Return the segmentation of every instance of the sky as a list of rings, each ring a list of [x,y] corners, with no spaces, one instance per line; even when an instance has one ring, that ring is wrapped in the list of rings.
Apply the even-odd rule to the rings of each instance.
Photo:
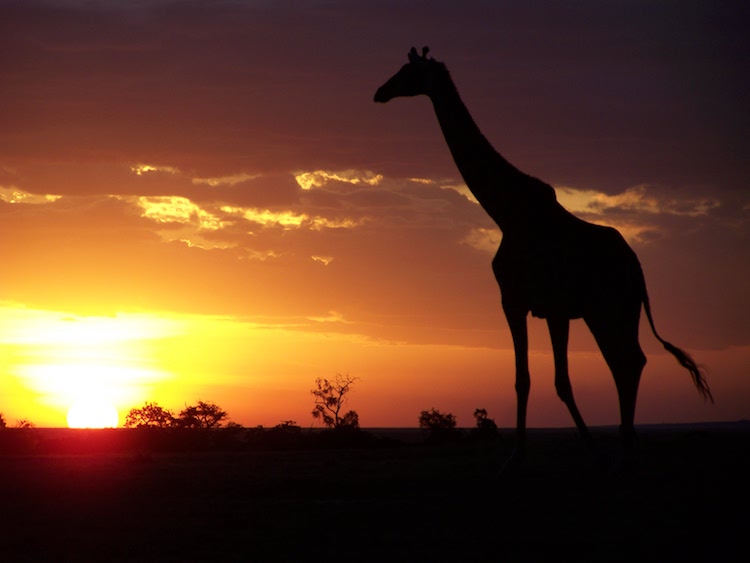
[[[25,418],[38,426],[64,426],[74,405],[117,409],[121,426],[128,410],[150,401],[176,412],[199,400],[218,402],[238,424],[272,426],[286,419],[310,427],[315,378],[357,377],[347,408],[357,410],[362,427],[415,426],[421,409],[454,413],[460,426],[472,426],[474,408],[485,408],[501,427],[513,427],[515,416],[513,352],[490,263],[502,235],[465,189],[427,98],[397,99],[385,105],[372,103],[375,90],[405,63],[408,49],[429,44],[431,56],[445,63],[472,115],[493,146],[516,167],[553,185],[562,204],[584,220],[617,227],[642,262],[657,328],[662,336],[687,350],[705,367],[716,404],[704,403],[685,373],[641,322],[641,344],[649,359],[642,378],[635,422],[642,424],[750,419],[750,298],[750,208],[748,8],[741,2],[655,2],[323,1],[1,1],[0,12],[0,412],[10,424]],[[584,418],[591,425],[619,424],[614,382],[582,320],[572,322],[569,355],[573,389]],[[550,345],[544,320],[529,320],[531,377],[529,426],[572,426],[568,412],[555,395]]]

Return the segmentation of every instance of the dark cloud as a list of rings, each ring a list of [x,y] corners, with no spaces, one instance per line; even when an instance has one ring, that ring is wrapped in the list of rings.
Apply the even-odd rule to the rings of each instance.
[[[550,181],[613,192],[643,182],[695,183],[738,188],[747,177],[742,148],[750,125],[743,105],[749,88],[744,67],[749,44],[737,22],[743,8],[736,4],[631,3],[627,6],[584,1],[563,7],[535,2],[519,4],[474,2],[376,3],[369,5],[310,2],[239,3],[147,2],[132,5],[14,2],[3,5],[3,102],[8,121],[0,140],[5,155],[54,155],[84,159],[113,158],[164,162],[208,176],[243,170],[251,172],[353,167],[382,171],[392,176],[456,175],[425,100],[395,102],[387,110],[371,104],[373,90],[404,62],[406,50],[414,43],[430,43],[437,58],[446,60],[485,134],[523,168]]]

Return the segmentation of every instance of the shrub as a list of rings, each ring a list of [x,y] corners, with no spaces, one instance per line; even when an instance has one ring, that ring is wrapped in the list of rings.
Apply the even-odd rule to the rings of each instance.
[[[460,433],[456,428],[456,419],[454,415],[449,413],[443,413],[433,407],[430,411],[426,410],[421,411],[418,421],[419,423],[419,428],[427,432],[427,440],[431,442],[443,442],[455,439],[459,437]]]

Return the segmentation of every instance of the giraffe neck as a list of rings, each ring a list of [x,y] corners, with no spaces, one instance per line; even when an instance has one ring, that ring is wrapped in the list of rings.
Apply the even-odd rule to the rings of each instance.
[[[509,196],[524,175],[501,156],[492,146],[480,131],[462,100],[447,71],[429,95],[442,131],[454,160],[466,184],[479,203],[503,231],[508,223],[506,217],[514,211],[509,208]]]

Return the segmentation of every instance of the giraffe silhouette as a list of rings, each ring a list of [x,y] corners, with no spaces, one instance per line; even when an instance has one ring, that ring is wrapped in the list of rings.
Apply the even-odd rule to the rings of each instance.
[[[527,319],[529,313],[547,321],[553,351],[556,392],[568,409],[580,434],[589,448],[596,451],[591,435],[575,403],[569,377],[567,351],[570,319],[583,318],[593,335],[614,378],[618,395],[621,421],[620,428],[625,461],[632,458],[635,442],[634,420],[638,385],[646,360],[638,341],[640,312],[643,305],[653,334],[689,373],[699,393],[706,399],[713,399],[703,372],[687,353],[661,338],[654,325],[643,273],[637,256],[616,229],[588,223],[574,216],[560,205],[551,186],[518,170],[499,154],[481,133],[460,97],[445,65],[427,57],[429,49],[424,47],[421,55],[412,47],[406,64],[375,93],[374,101],[384,103],[394,98],[424,95],[429,97],[454,160],[465,182],[478,202],[503,232],[503,239],[491,265],[502,295],[502,306],[511,332],[515,355],[515,387],[517,395],[517,445],[510,461],[521,460],[526,449],[526,415],[529,390]]]

